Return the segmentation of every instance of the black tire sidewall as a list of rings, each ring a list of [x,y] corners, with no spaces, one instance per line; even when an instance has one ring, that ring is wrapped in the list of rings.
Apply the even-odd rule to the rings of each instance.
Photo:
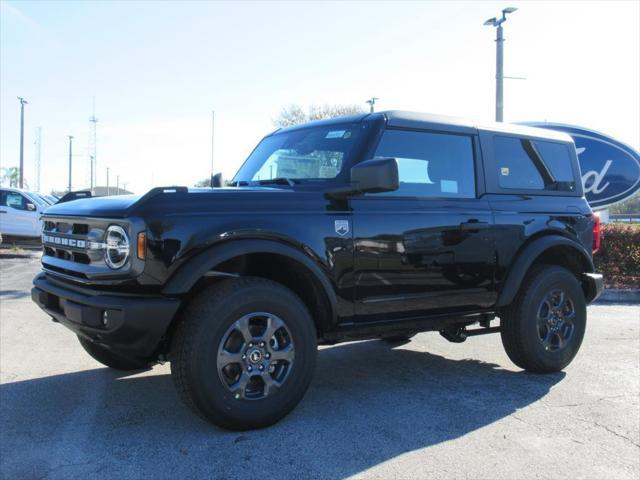
[[[202,317],[190,353],[187,373],[189,380],[193,402],[204,415],[225,426],[242,429],[270,425],[289,412],[300,400],[308,387],[314,370],[317,350],[316,332],[310,315],[302,302],[289,290],[276,284],[257,284],[233,292],[230,296],[215,304],[215,312],[209,307],[201,310]],[[274,314],[284,321],[291,334],[295,350],[295,356],[291,371],[281,388],[276,389],[265,398],[257,400],[235,399],[233,394],[220,379],[217,369],[217,352],[223,336],[231,325],[241,317],[252,312],[264,312]]]
[[[530,358],[545,371],[559,371],[568,365],[576,355],[581,345],[586,329],[586,304],[583,293],[577,280],[571,273],[561,267],[549,267],[540,270],[529,286],[521,305],[520,314],[520,332],[523,337],[521,341],[525,356]],[[538,309],[546,294],[555,289],[562,290],[572,300],[575,310],[574,331],[566,347],[558,351],[549,351],[545,349],[538,332],[537,317]]]

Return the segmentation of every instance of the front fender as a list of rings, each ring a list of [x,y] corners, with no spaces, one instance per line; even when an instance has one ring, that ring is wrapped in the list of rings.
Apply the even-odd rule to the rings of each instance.
[[[268,253],[286,256],[304,266],[315,278],[321,286],[331,306],[331,312],[332,318],[336,318],[337,306],[337,300],[335,292],[326,274],[317,263],[310,256],[291,246],[270,240],[256,239],[243,239],[239,240],[232,240],[213,246],[190,259],[169,279],[162,291],[163,295],[172,296],[188,293],[195,283],[209,271],[224,262],[238,256],[254,253]]]

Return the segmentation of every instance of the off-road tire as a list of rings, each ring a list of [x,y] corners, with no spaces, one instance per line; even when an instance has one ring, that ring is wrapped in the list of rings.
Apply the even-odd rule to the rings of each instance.
[[[79,336],[77,337],[81,345],[90,356],[100,363],[115,370],[128,371],[147,369],[151,367],[152,363],[137,359],[124,356],[119,354]]]
[[[170,356],[172,377],[180,397],[197,415],[218,426],[232,430],[245,430],[265,427],[273,424],[288,414],[300,401],[308,388],[314,372],[317,353],[317,335],[312,318],[306,306],[291,290],[276,282],[264,278],[244,277],[220,282],[204,289],[189,303],[182,314],[172,340]],[[218,371],[217,360],[218,348],[227,331],[236,321],[253,312],[266,312],[275,315],[284,321],[291,335],[295,349],[295,357],[288,375],[282,386],[263,398],[250,400],[236,397],[223,382]]]
[[[565,268],[549,265],[536,265],[527,273],[518,293],[512,303],[501,312],[501,339],[506,352],[513,363],[528,371],[536,373],[548,373],[560,371],[570,364],[580,348],[586,328],[586,303],[583,291],[576,277]],[[538,329],[538,310],[548,292],[561,289],[571,299],[575,312],[575,316],[572,322],[575,328],[565,347],[558,351],[546,351]]]

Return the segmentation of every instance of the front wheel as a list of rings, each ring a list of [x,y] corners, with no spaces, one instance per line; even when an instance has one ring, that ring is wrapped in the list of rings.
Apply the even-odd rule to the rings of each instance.
[[[302,398],[310,383],[315,366],[317,346],[317,337],[313,321],[305,305],[292,291],[273,281],[257,278],[241,278],[221,282],[202,291],[185,310],[172,342],[171,355],[171,371],[178,391],[184,402],[203,418],[221,427],[234,430],[243,430],[263,427],[273,424],[292,410]]]
[[[586,301],[579,283],[572,273],[561,267],[546,265],[537,265],[529,272],[512,304],[501,313],[501,336],[503,345],[510,359],[518,366],[526,370],[537,373],[557,372],[564,368],[573,360],[581,345],[586,327]]]

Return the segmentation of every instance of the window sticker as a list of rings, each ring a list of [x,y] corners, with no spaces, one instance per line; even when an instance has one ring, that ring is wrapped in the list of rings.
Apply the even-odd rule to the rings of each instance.
[[[501,167],[501,175],[505,176],[509,176],[510,170],[509,172],[509,167]]]
[[[443,193],[450,193],[457,194],[458,192],[458,182],[454,180],[444,180],[444,179],[440,181],[440,186],[442,194]]]
[[[396,157],[398,163],[399,175],[399,182],[410,183],[432,184],[434,183],[430,178],[428,168],[429,170],[429,161],[420,159]]]
[[[343,138],[346,132],[345,130],[337,130],[335,131],[329,131],[325,137],[326,139]]]

